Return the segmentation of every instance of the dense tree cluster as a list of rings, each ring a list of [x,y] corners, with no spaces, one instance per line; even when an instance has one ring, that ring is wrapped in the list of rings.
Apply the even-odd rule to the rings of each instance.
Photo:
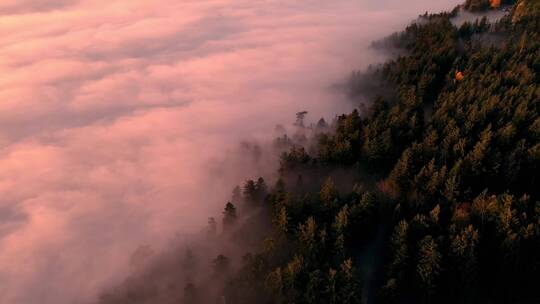
[[[450,21],[455,14],[426,15],[403,33],[392,36],[392,45],[401,47],[406,54],[369,71],[391,85],[395,94],[376,99],[369,108],[338,117],[333,125],[333,131],[316,135],[316,144],[294,147],[282,156],[281,181],[266,198],[273,215],[274,232],[267,240],[272,245],[249,263],[260,264],[255,275],[265,279],[259,286],[261,294],[270,294],[270,303],[358,303],[362,301],[385,303],[421,302],[428,303],[506,303],[519,301],[534,302],[540,299],[536,286],[540,272],[540,93],[540,15],[531,10],[517,18],[518,8],[535,1],[520,1],[513,12],[495,24],[489,24],[486,19],[456,27]],[[351,190],[339,191],[331,172],[339,167],[368,172],[369,177],[355,174],[356,184]],[[302,192],[293,177],[315,171],[327,173],[318,175],[319,191],[307,188]],[[368,276],[362,269],[369,254],[381,256],[382,263]],[[472,10],[489,7],[490,1],[467,1],[466,7]],[[504,37],[494,44],[482,37]]]
[[[491,9],[498,9],[505,6],[515,4],[516,0],[466,0],[463,6],[465,9],[474,12],[480,12],[485,11]]]

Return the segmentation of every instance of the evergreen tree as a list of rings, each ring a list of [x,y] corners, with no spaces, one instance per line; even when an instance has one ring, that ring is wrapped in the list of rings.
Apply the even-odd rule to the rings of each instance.
[[[224,208],[223,217],[222,223],[224,232],[229,231],[236,222],[237,218],[236,207],[230,202],[228,202]]]
[[[436,282],[440,273],[441,269],[441,255],[439,251],[438,246],[434,240],[433,240],[432,236],[428,235],[420,241],[419,246],[419,258],[416,269],[419,280],[419,282],[424,289],[425,287],[425,292],[428,296],[433,293],[436,286]]]
[[[263,178],[261,177],[259,177],[255,185],[256,197],[258,201],[262,201],[265,197],[267,194],[267,190],[268,192],[267,186]]]
[[[328,177],[323,184],[320,191],[320,199],[325,206],[332,208],[334,207],[338,198],[338,192],[332,179],[332,178]]]
[[[214,272],[217,274],[225,274],[229,271],[230,267],[230,259],[222,254],[219,254],[213,261]]]
[[[245,198],[248,203],[255,203],[258,199],[258,193],[256,184],[253,180],[249,180],[244,184],[243,194]]]

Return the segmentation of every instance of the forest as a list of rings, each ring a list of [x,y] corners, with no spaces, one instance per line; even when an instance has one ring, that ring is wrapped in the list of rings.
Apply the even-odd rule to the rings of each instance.
[[[247,249],[240,254],[220,253],[206,261],[194,246],[181,258],[184,270],[194,263],[207,263],[211,274],[202,279],[186,279],[173,303],[482,303],[540,303],[540,115],[540,0],[499,1],[467,0],[463,6],[447,13],[423,15],[402,32],[392,35],[379,44],[399,49],[400,56],[351,76],[348,93],[357,103],[357,109],[328,123],[323,119],[310,128],[297,123],[297,134],[278,137],[273,144],[281,151],[279,179],[269,186],[261,176],[234,189],[230,202],[224,202],[223,219],[209,218],[206,242]],[[500,21],[490,23],[486,18],[456,26],[451,20],[463,9],[475,12],[502,8],[509,11]],[[128,287],[103,295],[100,303],[125,303],[126,298],[141,300],[144,289]],[[364,86],[371,86],[370,102],[360,102]],[[378,80],[366,84],[366,79]]]

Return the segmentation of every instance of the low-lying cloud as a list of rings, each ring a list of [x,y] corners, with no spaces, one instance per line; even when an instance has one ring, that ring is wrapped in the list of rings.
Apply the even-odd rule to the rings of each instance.
[[[242,139],[270,139],[274,125],[290,123],[298,110],[309,110],[312,118],[327,117],[350,110],[351,105],[329,88],[352,72],[385,58],[368,47],[371,41],[398,30],[419,13],[451,8],[460,1],[387,1],[259,0],[163,0],[157,1],[127,0],[35,1],[7,0],[0,5],[0,303],[77,303],[96,296],[102,287],[123,277],[129,264],[129,256],[141,243],[161,248],[178,232],[189,233],[200,229],[207,217],[218,213],[234,185],[250,175],[274,168],[276,164],[269,161],[252,166],[239,160],[233,161],[237,166],[220,166],[224,161],[234,159],[235,148]]]

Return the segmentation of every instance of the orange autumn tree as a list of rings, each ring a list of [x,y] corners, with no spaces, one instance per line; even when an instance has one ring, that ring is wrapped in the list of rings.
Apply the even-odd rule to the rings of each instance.
[[[501,0],[490,0],[490,6],[493,8],[499,8],[501,5]]]

